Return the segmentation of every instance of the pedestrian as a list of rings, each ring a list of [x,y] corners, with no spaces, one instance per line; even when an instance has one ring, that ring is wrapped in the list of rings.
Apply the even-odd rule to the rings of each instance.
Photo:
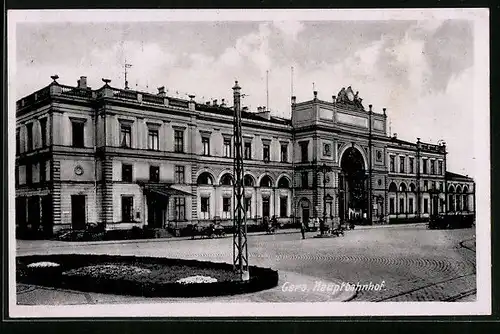
[[[301,229],[302,239],[305,239],[305,227],[304,222],[301,222]]]

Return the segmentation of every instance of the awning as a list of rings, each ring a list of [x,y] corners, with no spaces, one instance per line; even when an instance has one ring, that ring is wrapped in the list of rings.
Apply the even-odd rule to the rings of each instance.
[[[141,183],[143,184],[139,184],[145,189],[143,190],[160,196],[166,197],[179,196],[196,196],[190,193],[179,189],[173,188],[170,184],[152,183]]]

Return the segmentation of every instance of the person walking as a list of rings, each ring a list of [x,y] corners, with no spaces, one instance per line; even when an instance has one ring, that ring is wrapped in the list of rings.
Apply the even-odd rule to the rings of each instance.
[[[305,225],[303,221],[301,223],[301,231],[302,239],[305,239]]]

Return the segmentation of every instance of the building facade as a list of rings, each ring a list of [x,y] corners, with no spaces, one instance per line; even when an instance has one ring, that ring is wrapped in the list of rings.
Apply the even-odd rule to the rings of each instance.
[[[193,95],[186,100],[166,96],[163,86],[154,94],[111,87],[108,79],[100,89],[93,90],[86,85],[86,76],[79,79],[76,87],[60,85],[54,76],[50,85],[18,101],[16,107],[16,225],[19,230],[41,230],[48,236],[60,229],[82,229],[90,223],[104,224],[107,229],[128,229],[134,226],[147,226],[153,228],[181,228],[189,224],[207,224],[215,218],[232,225],[233,199],[233,110],[224,100],[196,103]],[[263,219],[276,216],[281,223],[308,222],[313,216],[324,217],[331,222],[357,217],[370,223],[381,224],[403,219],[427,218],[432,212],[475,212],[475,185],[471,178],[446,171],[446,144],[411,143],[387,136],[387,117],[384,109],[381,114],[365,108],[357,94],[349,87],[343,89],[329,101],[319,100],[315,91],[312,100],[299,103],[291,97],[291,119],[277,118],[264,108],[252,113],[244,108],[242,126],[243,131],[245,204],[248,224],[260,224]]]

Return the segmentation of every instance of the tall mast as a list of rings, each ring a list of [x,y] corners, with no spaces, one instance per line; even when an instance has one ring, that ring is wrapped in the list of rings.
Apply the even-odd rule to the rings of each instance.
[[[235,271],[243,282],[249,279],[248,262],[247,236],[246,215],[246,211],[244,205],[244,198],[245,194],[244,189],[243,151],[241,117],[241,88],[236,81],[233,88],[234,110],[234,190],[235,206],[233,218],[233,225],[234,229],[233,240],[233,266]]]

